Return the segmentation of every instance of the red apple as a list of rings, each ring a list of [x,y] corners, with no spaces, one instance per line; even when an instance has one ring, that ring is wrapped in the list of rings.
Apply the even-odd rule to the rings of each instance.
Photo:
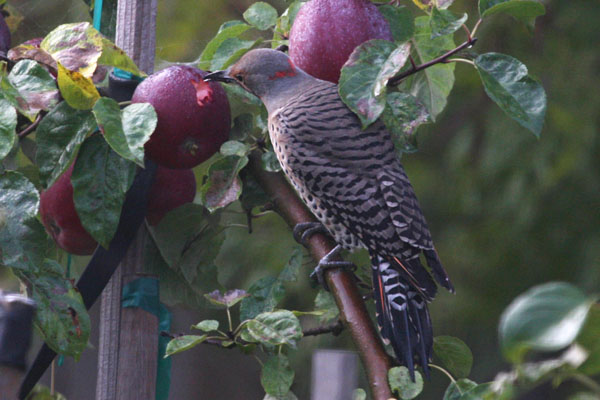
[[[188,66],[179,65],[169,67],[150,76],[137,86],[132,99],[133,103],[148,102],[155,108],[158,118],[157,127],[145,147],[146,155],[160,165],[172,169],[186,169],[194,167],[212,156],[228,138],[231,121],[229,103],[224,89],[216,82],[204,82],[203,78],[207,72]]]
[[[71,182],[71,177],[74,163],[50,188],[41,193],[40,204],[40,211],[42,222],[50,236],[52,237],[59,247],[70,253],[78,255],[91,255],[97,247],[97,243],[92,237],[83,227],[76,211],[73,199],[73,188]]]
[[[194,174],[191,169],[170,169],[158,166],[153,184],[150,190],[148,196],[147,212],[146,217],[150,225],[157,225],[167,212],[189,202],[193,201],[196,193],[196,182]]]
[[[366,0],[311,0],[303,5],[297,14],[290,32],[289,51],[290,57],[294,63],[306,72],[315,77],[337,83],[339,79],[341,68],[356,47],[366,41],[373,39],[393,40],[389,25],[383,16],[371,2]]]

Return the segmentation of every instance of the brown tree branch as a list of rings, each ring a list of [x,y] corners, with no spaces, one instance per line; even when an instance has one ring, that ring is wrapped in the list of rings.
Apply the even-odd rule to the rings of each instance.
[[[334,336],[338,336],[343,330],[343,326],[342,321],[338,320],[334,324],[307,329],[303,331],[303,336],[315,336],[328,333],[332,333]]]
[[[328,285],[340,311],[340,318],[345,327],[350,333],[360,356],[367,375],[372,395],[375,400],[386,400],[392,397],[387,378],[387,373],[391,365],[391,360],[384,349],[379,336],[372,323],[355,282],[350,272],[339,269],[329,269],[325,274]],[[281,173],[273,173],[265,171],[261,164],[261,155],[259,151],[254,151],[250,156],[249,166],[252,173],[261,186],[273,201],[274,208],[291,227],[301,222],[316,222],[316,219],[300,199]],[[335,242],[325,235],[318,233],[310,237],[308,249],[315,260],[319,260],[335,247]]]
[[[457,47],[438,57],[428,62],[415,66],[412,60],[413,64],[412,68],[400,74],[395,76],[388,81],[387,86],[396,86],[405,78],[420,71],[439,63],[444,63],[452,56],[466,48],[473,46],[476,42],[477,38],[473,37],[469,37],[466,41]]]

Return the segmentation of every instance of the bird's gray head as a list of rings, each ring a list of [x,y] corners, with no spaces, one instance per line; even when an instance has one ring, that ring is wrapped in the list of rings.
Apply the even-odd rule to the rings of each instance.
[[[284,103],[287,98],[297,92],[307,80],[315,79],[294,65],[290,58],[281,51],[263,48],[249,51],[227,70],[214,72],[208,75],[203,79],[238,84],[243,88],[259,97],[270,112]]]

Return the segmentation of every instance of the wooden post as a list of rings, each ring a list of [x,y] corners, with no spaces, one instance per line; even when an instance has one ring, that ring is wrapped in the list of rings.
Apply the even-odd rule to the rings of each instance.
[[[355,352],[338,350],[317,350],[313,353],[312,360],[311,385],[311,400],[344,400],[351,399],[353,391],[357,388],[358,372],[358,358]]]
[[[155,399],[158,337],[158,321],[157,317],[139,308],[121,308],[121,297],[123,285],[137,278],[148,276],[144,271],[143,248],[149,236],[143,224],[122,262],[102,294],[100,338],[98,360],[98,375],[96,389],[96,400],[113,400],[146,399],[151,400]],[[153,72],[154,64],[157,0],[118,0],[115,43],[131,57],[141,70],[149,74]]]

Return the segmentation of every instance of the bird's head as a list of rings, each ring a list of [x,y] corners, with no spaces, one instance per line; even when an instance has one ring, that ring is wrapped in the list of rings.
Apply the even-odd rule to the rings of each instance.
[[[286,96],[298,91],[296,87],[306,79],[314,79],[300,69],[296,67],[288,56],[281,51],[263,48],[251,50],[243,56],[233,65],[226,70],[213,72],[205,76],[205,81],[216,81],[239,84],[243,88],[259,97],[269,109],[271,105],[278,103],[282,96]]]

